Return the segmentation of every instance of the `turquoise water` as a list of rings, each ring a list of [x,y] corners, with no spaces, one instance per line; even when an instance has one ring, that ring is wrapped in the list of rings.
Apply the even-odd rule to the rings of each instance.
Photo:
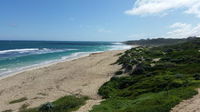
[[[29,68],[38,66],[57,62],[62,61],[69,59],[76,58],[90,54],[90,53],[99,52],[110,50],[114,50],[127,49],[131,47],[120,43],[108,42],[89,42],[59,41],[0,41],[0,77],[5,75],[23,70]]]

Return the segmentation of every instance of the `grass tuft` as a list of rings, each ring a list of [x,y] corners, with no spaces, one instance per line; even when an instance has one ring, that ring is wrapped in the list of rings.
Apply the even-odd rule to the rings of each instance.
[[[79,97],[72,95],[68,96],[65,96],[53,102],[49,102],[44,104],[39,107],[28,109],[21,110],[20,112],[70,112],[74,111],[78,109],[83,105],[85,104],[86,100],[88,100],[88,97],[84,96],[79,96]]]
[[[9,102],[9,104],[19,103],[27,100],[27,98],[26,97],[22,97],[22,98],[14,100]]]

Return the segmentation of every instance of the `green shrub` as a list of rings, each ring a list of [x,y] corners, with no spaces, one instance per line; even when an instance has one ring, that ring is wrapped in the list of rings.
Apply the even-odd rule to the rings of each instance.
[[[168,92],[166,91],[161,92],[157,93],[146,93],[139,96],[133,99],[127,98],[110,98],[102,102],[101,105],[97,105],[93,107],[93,110],[89,112],[169,112],[171,109],[173,107],[181,101],[181,100],[191,98],[192,96],[197,94],[198,92],[193,89],[194,88],[187,87],[189,88],[180,88],[169,90]]]
[[[169,62],[164,62],[162,63],[158,63],[153,67],[151,68],[155,70],[167,69],[176,67],[177,65],[173,63]]]
[[[199,73],[195,73],[193,77],[196,79],[194,80],[200,80],[200,74]]]
[[[22,98],[17,99],[9,102],[9,104],[19,103],[24,101],[28,99],[26,97],[22,97]]]
[[[30,109],[26,109],[19,112],[69,112],[77,110],[80,106],[84,105],[86,100],[89,98],[84,96],[77,97],[72,95],[70,96],[65,96],[53,102],[50,102],[42,105],[42,106],[35,108]]]
[[[136,75],[143,74],[145,71],[144,65],[141,63],[142,64],[137,64],[135,68],[132,73],[132,75]]]
[[[186,76],[183,74],[176,74],[175,77],[178,78],[184,78]]]
[[[123,74],[123,71],[119,71],[115,72],[115,75],[119,75]]]
[[[46,111],[52,111],[54,107],[55,106],[51,103],[49,102],[47,103],[42,105],[39,109],[39,111],[43,111],[41,112]]]
[[[167,49],[163,52],[169,53],[172,53],[174,50],[171,48]]]
[[[126,65],[125,69],[125,73],[132,71],[133,67],[133,65],[129,65],[131,64],[127,65]]]

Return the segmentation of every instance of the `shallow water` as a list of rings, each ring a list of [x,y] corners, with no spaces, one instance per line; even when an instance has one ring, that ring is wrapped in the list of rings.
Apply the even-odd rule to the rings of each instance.
[[[29,68],[52,63],[58,62],[63,60],[76,58],[88,55],[91,53],[112,50],[117,50],[128,49],[131,47],[130,46],[119,43],[111,42],[90,42],[60,41],[0,41],[0,76],[4,76],[8,74],[20,71]]]

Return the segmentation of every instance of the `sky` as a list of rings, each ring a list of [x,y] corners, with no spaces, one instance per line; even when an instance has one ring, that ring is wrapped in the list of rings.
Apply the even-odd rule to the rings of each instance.
[[[81,41],[117,41],[134,40],[150,38],[185,38],[189,36],[200,36],[200,0],[0,0],[0,40],[46,40]]]

